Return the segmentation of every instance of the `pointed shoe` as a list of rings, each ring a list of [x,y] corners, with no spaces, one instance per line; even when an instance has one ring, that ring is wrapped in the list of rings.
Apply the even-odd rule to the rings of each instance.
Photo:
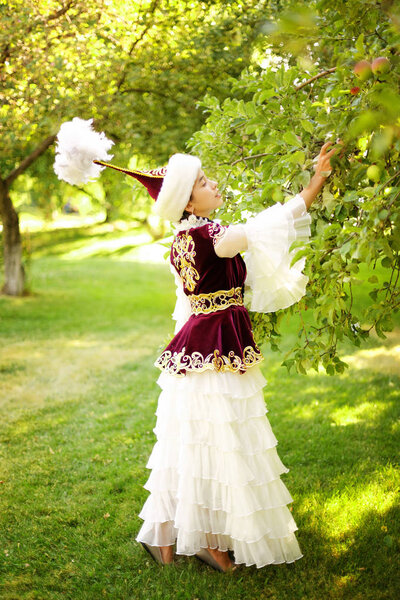
[[[199,552],[195,554],[195,557],[202,562],[210,566],[214,569],[218,571],[223,573],[237,569],[234,565],[225,570],[221,566],[214,558],[211,554],[206,548],[202,548]]]
[[[159,564],[163,565],[168,564],[164,562],[162,557],[161,548],[157,546],[150,546],[146,543],[140,542],[143,547],[150,555],[153,559],[153,560]]]

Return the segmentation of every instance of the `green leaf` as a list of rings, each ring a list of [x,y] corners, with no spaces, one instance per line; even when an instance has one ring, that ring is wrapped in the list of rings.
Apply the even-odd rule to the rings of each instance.
[[[339,250],[340,253],[343,257],[350,253],[350,250],[352,246],[353,245],[351,240],[341,246]]]
[[[289,145],[297,147],[301,145],[300,141],[298,139],[295,134],[291,131],[286,131],[283,136],[284,141],[288,143]]]
[[[331,376],[335,375],[335,370],[334,366],[330,363],[327,365],[326,366],[326,370],[327,374]]]
[[[315,127],[312,122],[304,119],[303,118],[300,122],[304,130],[310,133],[313,133],[315,129]]]
[[[306,256],[308,256],[310,252],[307,248],[305,248],[296,252],[293,257],[290,264],[291,267],[299,260],[303,257]]]
[[[287,359],[281,363],[281,366],[286,366],[288,370],[289,372],[290,370],[290,368],[294,365],[295,361],[295,359]]]
[[[257,98],[257,102],[260,104],[261,104],[266,100],[276,95],[277,95],[276,91],[274,88],[271,88],[261,91]]]
[[[357,49],[360,54],[363,54],[364,50],[364,35],[362,32],[358,37],[355,44],[356,49]]]
[[[303,165],[305,161],[305,154],[303,151],[299,150],[289,156],[289,162],[298,163],[296,164]]]
[[[331,193],[327,187],[325,187],[322,194],[322,203],[323,205],[330,214],[336,204],[336,200],[332,193]]]
[[[296,368],[299,373],[306,375],[307,373],[302,363],[304,362],[302,361],[298,361],[296,364]]]
[[[301,171],[297,177],[296,176],[296,181],[304,187],[307,187],[310,181],[311,177],[309,171]]]

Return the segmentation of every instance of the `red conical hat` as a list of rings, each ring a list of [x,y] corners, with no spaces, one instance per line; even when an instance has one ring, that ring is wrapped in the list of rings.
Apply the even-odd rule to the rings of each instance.
[[[151,170],[139,170],[122,168],[101,160],[113,158],[108,153],[114,142],[106,138],[104,132],[98,133],[92,127],[93,119],[85,120],[75,117],[70,121],[63,123],[57,136],[56,155],[54,165],[54,170],[58,178],[72,185],[81,185],[94,180],[99,176],[104,167],[108,167],[133,177],[144,185],[152,198],[156,200],[155,211],[160,216],[173,222],[179,221],[191,196],[192,190],[201,167],[201,162],[199,158],[191,155],[178,153],[171,156],[167,166]]]
[[[123,168],[95,159],[94,163],[104,167],[109,167],[133,177],[142,183],[146,188],[151,197],[156,201],[155,212],[164,218],[174,222],[179,221],[190,198],[192,190],[201,166],[201,162],[198,157],[191,155],[178,153],[171,156],[166,167],[161,167],[150,170],[140,170]]]
[[[145,186],[150,196],[155,200],[157,199],[167,171],[167,167],[162,167],[151,170],[142,170],[142,171],[123,168],[98,160],[92,161],[96,164],[111,168],[124,173],[133,177]]]

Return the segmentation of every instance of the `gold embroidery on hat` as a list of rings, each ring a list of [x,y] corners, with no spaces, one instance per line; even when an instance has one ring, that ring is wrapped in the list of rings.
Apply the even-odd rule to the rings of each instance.
[[[172,248],[173,262],[186,287],[190,291],[194,291],[196,284],[200,277],[198,272],[194,267],[196,254],[194,241],[191,235],[185,234],[178,235],[173,243]]]
[[[160,167],[155,169],[149,170],[141,170],[125,168],[119,167],[110,163],[98,160],[94,160],[93,162],[100,165],[113,168],[115,170],[120,171],[126,174],[144,175],[153,178],[164,178],[166,174],[167,168],[165,167]]]
[[[216,292],[206,293],[195,295],[193,294],[188,296],[190,302],[192,314],[196,315],[201,314],[208,314],[226,309],[231,306],[243,306],[243,296],[241,287],[237,287],[229,290],[220,290]]]
[[[176,376],[185,376],[179,371],[199,372],[203,372],[207,370],[213,370],[217,372],[243,372],[262,361],[263,357],[258,347],[247,346],[243,351],[243,357],[235,355],[234,351],[230,351],[227,356],[221,355],[218,349],[204,357],[200,352],[194,352],[190,355],[185,355],[185,347],[179,352],[164,351],[155,363],[158,368]]]

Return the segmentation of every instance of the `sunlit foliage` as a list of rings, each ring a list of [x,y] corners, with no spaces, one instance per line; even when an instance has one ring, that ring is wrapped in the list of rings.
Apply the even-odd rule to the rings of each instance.
[[[298,340],[284,362],[289,369],[294,365],[301,374],[322,364],[330,374],[343,371],[345,365],[338,356],[336,344],[346,336],[358,346],[373,328],[380,337],[393,328],[392,315],[400,307],[400,186],[399,157],[400,147],[399,42],[400,18],[394,2],[355,1],[349,2],[314,1],[303,5],[286,3],[286,10],[274,21],[267,20],[263,27],[264,35],[258,48],[258,66],[246,69],[238,80],[232,80],[232,97],[222,102],[209,94],[202,105],[209,114],[206,125],[192,138],[191,147],[224,184],[228,200],[223,215],[227,222],[237,222],[267,206],[295,194],[308,184],[313,171],[313,160],[323,142],[340,138],[345,142],[345,157],[333,159],[334,171],[319,201],[312,206],[313,234],[310,244],[295,255],[307,257],[305,272],[310,278],[306,296],[299,305],[289,310],[300,312],[301,324]],[[275,350],[282,312],[253,318],[260,340],[268,339]],[[353,68],[361,60],[372,61],[378,57],[387,57],[389,71],[382,73],[372,72],[365,78],[358,79]],[[354,305],[358,282],[366,273],[371,287],[369,305],[361,310]],[[383,267],[383,278],[373,273],[377,263]]]

